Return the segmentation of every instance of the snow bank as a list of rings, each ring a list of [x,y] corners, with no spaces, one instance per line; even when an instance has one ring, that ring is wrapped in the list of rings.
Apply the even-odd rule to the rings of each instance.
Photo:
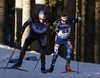
[[[78,74],[77,72],[65,73],[62,74],[61,71],[62,73],[65,69],[65,59],[64,59],[59,56],[56,63],[54,71],[51,73],[49,73],[45,74],[41,73],[40,68],[40,61],[38,64],[34,72],[33,70],[34,68],[37,62],[38,61],[26,60],[24,58],[21,68],[24,69],[28,70],[29,72],[22,71],[10,69],[6,69],[4,72],[4,69],[0,69],[0,78],[100,78],[100,64],[95,64],[89,63],[79,62],[79,69],[80,73]],[[8,46],[0,44],[0,67],[2,67],[6,66],[7,62],[8,62],[9,58],[10,57],[12,52],[14,48],[12,48]],[[40,54],[34,51],[30,51],[26,53],[25,58],[27,57],[36,56],[38,59],[40,56]],[[48,55],[47,57],[46,55],[46,68],[48,69],[50,66],[52,58],[52,55]],[[76,61],[71,61],[71,65],[70,66],[72,70],[77,71],[78,67],[77,63],[78,65],[78,62]],[[15,52],[12,58],[17,59],[18,59],[19,54],[19,50],[17,50],[19,49],[15,50]],[[11,66],[15,63],[9,63],[8,66]]]

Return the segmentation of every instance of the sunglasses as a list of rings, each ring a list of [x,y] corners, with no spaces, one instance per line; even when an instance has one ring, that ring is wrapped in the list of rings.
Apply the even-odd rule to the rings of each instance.
[[[41,20],[45,20],[46,19],[38,18]]]

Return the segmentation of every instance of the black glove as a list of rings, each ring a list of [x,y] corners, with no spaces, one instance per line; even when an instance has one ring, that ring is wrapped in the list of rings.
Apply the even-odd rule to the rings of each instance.
[[[55,30],[56,27],[54,26],[50,26],[50,30]]]
[[[21,40],[22,36],[22,34],[21,34],[17,37],[16,42],[19,42]]]
[[[78,8],[77,15],[78,13],[78,21],[82,21],[82,17],[80,12]]]

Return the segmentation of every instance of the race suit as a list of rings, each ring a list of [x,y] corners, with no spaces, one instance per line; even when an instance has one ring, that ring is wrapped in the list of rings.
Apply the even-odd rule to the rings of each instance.
[[[32,28],[30,32],[25,40],[24,44],[21,50],[21,54],[20,54],[19,58],[23,58],[25,54],[25,52],[30,44],[36,40],[39,42],[40,46],[41,60],[41,64],[45,64],[45,50],[44,52],[46,41],[46,35],[47,23],[49,23],[49,20],[46,18],[44,22],[42,23],[39,22],[39,17],[38,16],[34,16],[32,17],[24,23],[24,24],[22,28],[22,33],[21,31],[22,35],[24,31],[27,26],[32,23]]]
[[[54,49],[54,53],[52,61],[52,64],[50,65],[55,65],[56,60],[58,56],[61,51],[60,51],[62,46],[64,45],[66,49],[67,54],[66,61],[70,63],[71,54],[72,50],[72,46],[70,38],[71,24],[74,23],[78,22],[78,19],[70,18],[69,17],[66,23],[67,24],[63,24],[61,20],[60,20],[56,26],[56,29],[57,27],[59,31],[57,32],[57,36],[55,45]]]

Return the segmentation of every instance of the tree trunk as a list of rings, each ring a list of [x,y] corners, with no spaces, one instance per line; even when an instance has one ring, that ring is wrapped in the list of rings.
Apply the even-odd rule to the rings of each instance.
[[[98,0],[96,0],[95,3],[95,39],[94,52],[95,52],[94,55],[94,62],[96,63],[100,63],[100,1]]]
[[[7,31],[7,45],[12,46],[13,48],[14,44],[14,38],[15,24],[15,0],[9,0],[11,1],[7,1],[6,6],[7,6],[6,11],[6,16],[8,17],[6,17]]]
[[[15,43],[15,41],[20,34],[21,34],[22,22],[22,13],[23,1],[21,0],[16,0],[15,3],[15,28],[14,41]],[[21,44],[20,45],[21,47]],[[18,48],[19,48],[19,47],[18,46]]]
[[[86,43],[86,39],[85,41],[86,37],[86,7],[87,3],[86,0],[82,0],[82,10],[81,8],[82,19],[81,32],[81,61],[84,61],[85,59],[85,55],[86,47],[85,49]]]
[[[88,0],[87,4],[88,2],[87,11],[87,16],[88,14],[87,19],[87,28],[86,26],[87,30],[87,40],[86,38],[87,42],[86,41],[87,44],[87,53],[86,58],[87,60],[85,61],[93,63],[94,61],[94,39],[95,25],[95,21],[94,23],[95,19],[95,1],[93,0]]]
[[[78,42],[79,37],[78,34],[78,30],[79,26],[77,22],[75,25],[75,43],[74,54],[74,58],[75,62],[77,59],[79,47],[77,46],[79,45]],[[76,0],[75,4],[76,2],[76,6],[75,11],[76,9],[75,14],[75,18],[77,18],[77,14],[78,6],[78,0]]]
[[[30,18],[31,14],[31,1],[29,0],[23,0],[23,10],[22,15],[23,13],[22,18],[22,24],[23,24]],[[27,26],[23,34],[22,38],[21,47],[22,47],[26,38],[30,31],[30,26],[31,25]]]
[[[6,0],[0,0],[0,43],[6,44],[6,24],[5,20],[6,16],[5,13],[6,9],[5,11],[6,6],[5,8],[6,5],[5,4]]]

